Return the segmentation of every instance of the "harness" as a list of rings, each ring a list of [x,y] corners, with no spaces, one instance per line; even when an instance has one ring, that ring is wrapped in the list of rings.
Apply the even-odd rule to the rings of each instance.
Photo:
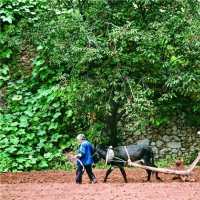
[[[114,157],[114,152],[112,148],[114,147],[110,146],[107,151],[106,160],[106,165],[111,163],[111,162],[115,156]]]
[[[112,146],[110,146],[107,151],[106,158],[106,165],[111,163],[113,161],[117,162],[121,162],[126,163],[131,161],[130,158],[128,151],[125,145],[124,147],[128,157],[128,160],[126,161],[120,158],[116,157],[115,157],[113,149],[112,151]],[[96,155],[98,155],[98,158],[100,158],[98,151],[100,148],[98,148],[94,154],[93,153],[92,157]]]

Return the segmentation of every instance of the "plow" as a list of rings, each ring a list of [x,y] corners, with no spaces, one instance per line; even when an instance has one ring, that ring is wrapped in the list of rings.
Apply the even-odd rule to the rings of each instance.
[[[175,169],[161,168],[152,167],[144,165],[138,163],[138,161],[136,162],[132,162],[129,158],[128,163],[128,165],[131,166],[138,167],[146,170],[150,170],[154,172],[157,172],[167,174],[173,174],[178,176],[178,178],[181,178],[184,182],[187,181],[196,181],[193,179],[188,179],[189,175],[193,175],[192,169],[193,170],[199,161],[200,159],[200,152],[199,152],[197,157],[196,158],[190,166],[190,167],[186,169],[183,165],[183,160],[174,160],[175,165]],[[142,160],[141,161],[142,163]]]

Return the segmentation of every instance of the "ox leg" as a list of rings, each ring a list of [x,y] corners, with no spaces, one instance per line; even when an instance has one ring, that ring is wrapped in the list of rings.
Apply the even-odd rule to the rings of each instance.
[[[113,166],[112,166],[107,170],[106,175],[103,182],[106,182],[109,174],[116,168]]]
[[[151,172],[153,171],[150,170],[146,170],[148,175],[147,180],[148,181],[150,181],[151,176]]]
[[[119,167],[120,170],[123,176],[125,183],[127,183],[127,180],[125,171],[123,167]]]
[[[162,179],[158,176],[158,172],[156,172],[156,178],[157,180],[161,180],[162,182]]]
[[[150,170],[146,170],[148,175],[147,177],[147,181],[150,181],[152,171]],[[144,159],[144,164],[147,166],[152,166],[151,162],[146,159]]]
[[[146,170],[148,175],[147,180],[148,181],[150,181],[152,171],[150,170]],[[146,162],[146,165],[149,166],[156,167],[157,168],[157,166],[155,166],[153,163],[153,166],[150,162]],[[162,180],[161,179],[158,175],[158,172],[155,172],[156,176],[157,181],[158,180]],[[153,171],[153,173],[154,173],[154,172]]]
[[[162,180],[161,181],[163,180],[158,176],[158,172],[155,172],[156,176],[157,181],[158,180]],[[157,166],[155,165],[152,166],[157,168]]]

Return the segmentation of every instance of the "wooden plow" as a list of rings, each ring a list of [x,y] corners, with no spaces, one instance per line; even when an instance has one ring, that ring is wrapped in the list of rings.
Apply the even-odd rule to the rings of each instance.
[[[128,165],[131,166],[138,167],[146,170],[150,170],[156,172],[168,174],[173,174],[177,175],[185,182],[187,180],[187,176],[190,175],[192,175],[192,171],[198,162],[199,162],[200,158],[200,152],[199,152],[197,157],[193,162],[188,169],[186,169],[182,166],[182,169],[184,169],[186,170],[179,170],[180,168],[178,167],[176,167],[176,169],[160,168],[152,167],[144,165],[139,164],[135,162],[131,162],[131,160],[128,161]],[[188,180],[191,181],[196,181],[194,180]],[[182,160],[182,164],[183,166],[183,162]]]

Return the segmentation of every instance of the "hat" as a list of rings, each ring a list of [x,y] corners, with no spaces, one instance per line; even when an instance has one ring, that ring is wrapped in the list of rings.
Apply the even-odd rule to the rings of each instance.
[[[85,135],[83,134],[79,134],[77,137],[77,139],[80,139],[85,140]]]

